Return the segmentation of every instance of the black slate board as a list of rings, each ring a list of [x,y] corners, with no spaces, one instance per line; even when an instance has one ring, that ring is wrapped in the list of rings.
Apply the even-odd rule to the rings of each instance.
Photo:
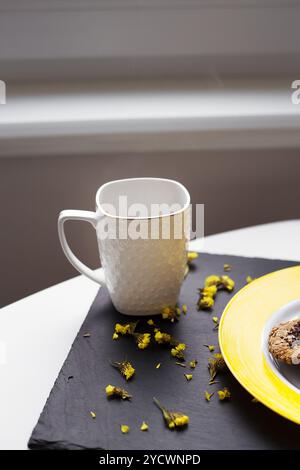
[[[188,314],[175,324],[159,320],[156,316],[154,321],[162,324],[163,331],[168,331],[188,345],[187,360],[197,358],[199,362],[191,382],[187,382],[183,375],[190,370],[176,365],[168,350],[155,345],[143,351],[138,350],[132,339],[128,338],[112,341],[112,333],[116,322],[126,323],[133,318],[121,315],[113,308],[106,289],[101,289],[96,297],[64,363],[28,444],[30,449],[138,449],[147,450],[158,449],[300,449],[300,427],[277,415],[262,405],[251,401],[251,396],[245,391],[228,371],[219,375],[220,384],[208,386],[207,362],[210,354],[204,344],[217,344],[217,332],[213,330],[212,316],[221,314],[232,294],[222,292],[218,294],[213,314],[196,311],[197,291],[207,275],[223,273],[223,263],[230,263],[233,267],[230,275],[236,282],[235,293],[243,286],[247,275],[257,277],[272,271],[299,264],[292,262],[205,254],[201,253],[182,288],[180,303],[188,305]],[[152,401],[153,396],[172,409],[182,410],[191,417],[189,426],[183,431],[170,431],[165,427],[161,414]],[[127,384],[118,371],[110,366],[109,359],[121,361],[126,357],[136,367],[136,377]],[[122,386],[133,394],[132,401],[107,400],[104,389],[107,384]],[[203,398],[204,390],[215,391],[226,385],[232,391],[232,401],[227,403],[219,402],[216,395],[209,404]],[[130,424],[130,433],[125,435],[120,432],[120,424]],[[149,423],[149,432],[141,432],[139,428],[143,419]],[[97,415],[96,419],[91,419],[90,410],[95,411]],[[82,337],[85,332],[92,332],[89,338]],[[163,363],[159,370],[154,367],[159,362]],[[139,330],[146,331],[140,324]]]

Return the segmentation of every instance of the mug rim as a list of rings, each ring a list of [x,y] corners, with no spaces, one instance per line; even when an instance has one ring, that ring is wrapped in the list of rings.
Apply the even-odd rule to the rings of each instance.
[[[175,180],[170,179],[166,178],[150,177],[138,177],[134,178],[128,178],[113,180],[103,184],[98,189],[95,196],[96,208],[104,215],[108,217],[116,219],[131,220],[144,220],[157,219],[165,217],[172,217],[186,211],[190,205],[190,194],[186,187],[181,183]],[[101,205],[99,201],[99,197],[102,191],[108,186],[114,183],[124,182],[141,181],[139,180],[158,181],[167,182],[172,183],[179,187],[184,193],[186,197],[186,202],[181,209],[172,213],[163,214],[159,215],[145,217],[141,216],[129,216],[131,217],[117,215],[113,215],[104,210]]]

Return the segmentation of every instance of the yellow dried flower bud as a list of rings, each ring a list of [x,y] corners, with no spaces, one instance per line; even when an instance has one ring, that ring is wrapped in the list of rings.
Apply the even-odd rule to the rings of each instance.
[[[121,432],[124,434],[128,433],[130,429],[131,428],[127,425],[121,425]]]
[[[188,305],[184,304],[182,306],[182,311],[185,315],[187,312],[187,306]]]
[[[220,284],[221,280],[220,276],[216,275],[209,275],[205,280],[205,287],[216,286],[218,286]]]
[[[215,393],[210,393],[207,391],[205,391],[205,395],[204,395],[207,402],[210,402],[211,399],[214,394]]]
[[[193,376],[193,374],[184,374],[185,377],[187,381],[188,381],[192,380]]]
[[[179,359],[184,359],[184,352],[186,348],[186,345],[183,343],[179,343],[179,344],[175,346],[175,347],[171,349],[171,354],[173,357],[177,357]]]
[[[148,325],[153,326],[154,326],[154,321],[151,319],[150,318],[147,322]]]
[[[223,401],[228,399],[232,396],[231,395],[230,391],[226,388],[225,388],[222,390],[218,391],[218,395],[220,400]]]
[[[169,429],[173,429],[176,427],[182,427],[188,424],[189,422],[189,417],[180,412],[176,411],[169,411],[168,409],[161,405],[159,401],[155,398],[153,398],[154,402],[158,407],[162,413],[166,423]]]
[[[211,309],[214,305],[214,301],[213,297],[209,296],[205,296],[203,297],[201,296],[198,302],[198,307],[205,310],[207,309]]]
[[[223,268],[225,272],[227,272],[231,271],[232,267],[230,264],[224,264]]]
[[[199,254],[196,252],[188,252],[187,255],[188,262],[192,262],[193,261],[199,257]]]
[[[171,342],[172,338],[170,334],[161,332],[162,331],[158,330],[155,333],[155,341],[159,344],[167,344]]]
[[[131,397],[131,396],[125,389],[117,387],[111,385],[107,385],[105,389],[107,397],[116,397],[124,399],[130,399]]]
[[[112,337],[114,341],[115,340],[119,338],[119,335],[115,332],[114,332]]]
[[[140,428],[141,431],[147,431],[149,428],[148,424],[144,421],[143,422]]]
[[[252,283],[254,279],[250,276],[247,276],[246,279],[247,284],[251,283],[251,281]]]
[[[117,368],[120,372],[125,378],[127,380],[128,380],[134,375],[135,371],[134,367],[132,366],[130,362],[126,361],[122,361],[124,362],[113,362],[112,365]]]
[[[222,285],[224,289],[228,290],[230,292],[234,289],[235,283],[229,276],[225,275],[223,276],[221,276],[221,285]]]
[[[148,347],[150,343],[151,338],[151,334],[149,333],[138,333],[140,334],[136,334],[136,338],[138,347],[140,349],[144,349]]]

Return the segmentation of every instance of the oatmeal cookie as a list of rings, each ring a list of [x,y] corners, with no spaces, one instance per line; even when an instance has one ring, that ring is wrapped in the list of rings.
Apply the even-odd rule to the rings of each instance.
[[[269,351],[273,356],[273,357],[286,363],[296,365],[300,364],[300,318],[283,323],[282,323],[275,327],[273,327],[269,335],[268,345],[269,347]]]

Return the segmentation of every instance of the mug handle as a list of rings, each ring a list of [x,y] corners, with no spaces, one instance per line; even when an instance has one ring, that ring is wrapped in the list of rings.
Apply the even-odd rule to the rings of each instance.
[[[92,224],[95,229],[97,224],[98,218],[95,212],[88,211],[74,210],[64,210],[59,214],[58,223],[58,233],[60,242],[63,250],[67,258],[72,265],[82,274],[83,274],[92,280],[103,286],[105,285],[105,279],[103,271],[96,273],[91,269],[89,268],[76,257],[70,248],[66,239],[64,228],[64,223],[69,220],[80,220],[88,222]]]

